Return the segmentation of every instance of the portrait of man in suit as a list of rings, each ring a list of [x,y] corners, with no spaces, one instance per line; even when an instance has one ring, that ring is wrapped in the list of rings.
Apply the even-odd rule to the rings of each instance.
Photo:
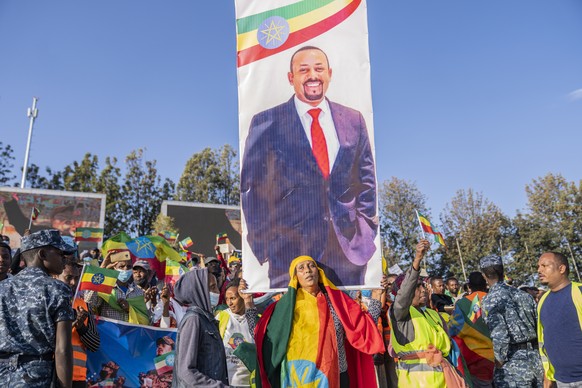
[[[242,208],[246,223],[247,241],[254,255],[261,264],[269,263],[270,288],[286,288],[289,280],[289,264],[296,256],[305,255],[313,257],[337,286],[363,285],[367,264],[376,250],[375,240],[378,230],[376,183],[374,161],[365,120],[360,112],[329,100],[325,95],[332,79],[332,71],[326,53],[318,47],[304,46],[291,56],[288,80],[295,93],[287,102],[256,114],[252,119],[244,149],[241,174],[241,192]]]

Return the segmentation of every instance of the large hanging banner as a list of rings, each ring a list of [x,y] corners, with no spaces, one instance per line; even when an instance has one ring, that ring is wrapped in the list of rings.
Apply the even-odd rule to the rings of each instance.
[[[87,379],[90,387],[137,387],[144,388],[148,387],[167,388],[171,387],[174,361],[176,333],[176,329],[161,329],[149,326],[136,325],[110,319],[99,317],[97,321],[97,328],[100,335],[100,348],[95,352],[87,351]]]
[[[337,286],[348,288],[379,288],[381,273],[380,239],[378,229],[377,193],[374,154],[373,128],[366,4],[365,0],[274,0],[270,1],[236,0],[237,50],[241,170],[242,240],[244,276],[252,291],[285,290],[289,281],[288,266],[295,257],[305,255],[313,257]]]

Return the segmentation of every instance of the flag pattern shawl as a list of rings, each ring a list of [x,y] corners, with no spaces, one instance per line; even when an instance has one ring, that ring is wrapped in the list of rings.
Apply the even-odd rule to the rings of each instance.
[[[236,23],[237,29],[237,65],[240,67],[297,46],[330,30],[346,20],[361,5],[361,0],[302,0],[291,4],[256,14],[237,19]]]
[[[119,273],[119,271],[99,267],[90,265],[86,265],[83,272],[78,290],[90,290],[105,293],[111,293],[116,283]]]
[[[297,387],[302,386],[339,387],[339,368],[337,354],[337,345],[333,319],[325,295],[320,292],[316,298],[299,288],[294,266],[299,263],[313,258],[301,256],[291,262],[288,292],[277,302],[271,305],[266,309],[255,330],[255,337],[257,348],[258,373],[256,377],[257,387]],[[351,383],[355,386],[376,387],[374,368],[371,354],[384,352],[383,340],[375,324],[369,315],[361,310],[359,305],[346,294],[335,287],[326,277],[323,270],[319,269],[319,280],[345,330],[345,346],[349,367],[348,371]]]
[[[103,229],[101,228],[78,227],[75,231],[75,241],[100,242],[103,238]]]
[[[418,217],[421,224],[422,228],[425,232],[430,234],[434,236],[435,243],[436,242],[440,244],[440,245],[445,246],[445,242],[443,237],[442,234],[435,229],[427,218],[419,212],[418,213]]]
[[[481,302],[485,294],[482,292],[476,292],[457,301],[456,308],[460,310],[461,314],[453,314],[450,325],[460,329],[457,335],[452,337],[459,347],[471,372],[471,374],[480,379],[489,380],[493,377],[494,357],[492,341],[490,337],[490,333],[486,323],[481,313]]]

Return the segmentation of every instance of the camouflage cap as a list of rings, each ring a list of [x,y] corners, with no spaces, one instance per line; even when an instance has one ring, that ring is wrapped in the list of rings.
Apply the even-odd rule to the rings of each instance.
[[[502,258],[498,256],[494,255],[490,255],[483,257],[480,261],[480,267],[481,269],[491,267],[497,265],[503,265]]]
[[[27,236],[22,237],[20,250],[23,252],[33,249],[49,246],[56,248],[62,251],[66,254],[70,254],[75,252],[75,249],[66,243],[62,238],[58,230],[45,229],[31,234]]]

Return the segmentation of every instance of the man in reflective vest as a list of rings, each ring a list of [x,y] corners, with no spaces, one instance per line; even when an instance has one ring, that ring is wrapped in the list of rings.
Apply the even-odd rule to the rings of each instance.
[[[426,291],[423,284],[420,280],[420,263],[430,246],[428,240],[423,239],[417,244],[415,257],[411,267],[402,279],[401,275],[392,286],[398,288],[395,300],[389,312],[392,331],[391,342],[399,360],[397,368],[398,382],[398,387],[444,387],[449,385],[445,380],[444,368],[450,369],[450,364],[446,365],[445,357],[449,354],[451,346],[450,340],[443,327],[443,323],[437,311],[425,308],[427,300]]]
[[[544,386],[550,386],[554,380],[558,387],[582,387],[582,284],[569,281],[569,265],[566,257],[560,253],[554,252],[547,252],[542,254],[538,262],[538,273],[540,282],[550,288],[542,297],[538,305],[538,323],[537,327],[540,352],[545,373]]]
[[[87,357],[86,350],[95,351],[100,347],[100,339],[93,316],[89,312],[87,304],[79,297],[73,301],[73,307],[76,314],[76,318],[72,326],[73,364],[73,388],[82,388],[87,387],[87,383],[86,379],[87,371],[86,367]],[[80,269],[75,261],[66,260],[64,266],[63,272],[59,275],[54,277],[71,287],[73,296],[76,290],[80,275]]]

